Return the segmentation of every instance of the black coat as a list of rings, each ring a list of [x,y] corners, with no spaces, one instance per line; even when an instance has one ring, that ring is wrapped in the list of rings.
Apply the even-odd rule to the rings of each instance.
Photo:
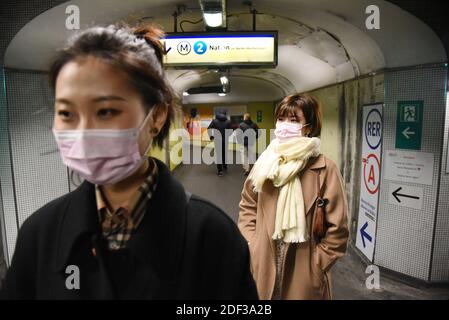
[[[208,132],[209,136],[215,138],[213,139],[221,138],[221,140],[225,139],[226,129],[232,129],[231,125],[231,121],[227,119],[227,117],[223,114],[217,114],[216,119],[213,119],[208,128]],[[220,135],[221,136],[217,136],[217,133],[214,133],[212,129],[217,129]],[[227,136],[230,136],[232,132],[229,132]]]
[[[49,203],[30,216],[23,224],[19,232],[14,255],[1,291],[1,297],[11,299],[163,299],[257,299],[257,293],[250,271],[248,246],[235,224],[225,213],[210,203],[192,195],[189,201],[181,184],[176,181],[162,162],[157,161],[159,172],[159,183],[153,197],[149,202],[145,216],[140,225],[128,242],[126,253],[119,259],[111,260],[110,255],[100,234],[100,226],[97,216],[94,185],[86,181],[77,189]],[[76,265],[79,269],[81,288],[69,290],[66,286],[66,280],[74,271],[66,273],[67,265]],[[118,262],[111,265],[110,261]]]
[[[258,133],[259,128],[256,123],[255,123],[251,120],[245,120],[239,124],[239,127],[244,134],[246,130],[254,130],[254,138],[257,139],[259,135],[259,131]],[[242,141],[241,137],[237,137],[237,140],[238,138],[240,144],[243,144],[246,148],[248,145],[248,136],[244,136]],[[255,140],[251,140],[251,145],[254,145],[255,144]]]

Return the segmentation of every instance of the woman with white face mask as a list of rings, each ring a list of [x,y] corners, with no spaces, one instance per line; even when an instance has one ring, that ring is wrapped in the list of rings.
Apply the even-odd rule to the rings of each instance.
[[[151,26],[135,28],[111,26],[89,28],[72,37],[67,44],[57,55],[50,69],[50,82],[55,94],[55,113],[53,131],[63,163],[84,178],[84,182],[75,190],[45,205],[25,221],[20,229],[12,262],[2,287],[1,297],[15,299],[258,299],[249,266],[249,254],[246,242],[233,222],[226,214],[208,202],[188,193],[171,175],[167,165],[147,155],[152,145],[161,145],[167,137],[174,113],[174,96],[165,76],[162,64],[163,52],[160,39],[163,35],[161,30]]]
[[[331,299],[330,267],[345,253],[348,238],[347,215],[347,203],[342,178],[336,164],[320,153],[320,135],[322,119],[320,106],[317,100],[307,95],[296,94],[284,98],[275,110],[276,123],[275,138],[257,160],[243,188],[239,215],[239,228],[248,242],[250,250],[252,272],[261,299]]]

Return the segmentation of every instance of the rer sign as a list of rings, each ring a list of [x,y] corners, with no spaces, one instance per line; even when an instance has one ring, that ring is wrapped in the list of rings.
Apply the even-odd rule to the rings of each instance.
[[[358,215],[358,222],[356,242],[356,246],[372,263],[374,251],[378,204],[380,180],[381,162],[382,127],[382,104],[376,104],[372,105],[367,105],[363,106],[363,128],[362,157],[360,195],[360,199]]]

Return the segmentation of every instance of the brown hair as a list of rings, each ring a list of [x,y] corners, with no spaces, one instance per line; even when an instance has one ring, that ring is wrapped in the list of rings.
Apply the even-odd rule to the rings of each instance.
[[[153,143],[162,147],[164,139],[168,136],[170,126],[173,120],[175,111],[175,95],[167,79],[162,65],[164,50],[160,41],[164,34],[161,29],[153,25],[145,25],[134,28],[127,26],[111,25],[107,27],[93,27],[76,34],[68,40],[67,46],[58,51],[50,66],[49,79],[51,87],[55,90],[57,76],[64,65],[71,61],[88,56],[97,57],[125,72],[134,88],[139,92],[147,112],[151,110],[155,105],[164,104],[168,106],[167,120]]]
[[[322,124],[322,117],[321,106],[317,99],[309,95],[303,94],[294,94],[286,97],[279,103],[275,110],[275,118],[294,116],[297,117],[296,112],[298,108],[303,112],[305,117],[306,123],[310,125],[311,130],[309,136],[314,137],[320,136]]]

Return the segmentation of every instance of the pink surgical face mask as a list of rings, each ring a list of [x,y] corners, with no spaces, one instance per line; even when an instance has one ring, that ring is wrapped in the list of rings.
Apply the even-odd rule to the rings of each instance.
[[[151,141],[144,154],[140,154],[138,141],[140,132],[148,119],[151,113],[149,112],[140,128],[122,129],[96,129],[74,130],[53,130],[63,163],[76,172],[82,177],[93,184],[103,185],[114,184],[128,177],[138,169],[144,162],[148,158],[147,153],[151,146]]]
[[[277,121],[275,131],[274,131],[276,138],[278,138],[281,142],[291,138],[297,137],[301,137],[302,135],[302,128],[308,124],[304,125],[298,123],[282,121]]]

